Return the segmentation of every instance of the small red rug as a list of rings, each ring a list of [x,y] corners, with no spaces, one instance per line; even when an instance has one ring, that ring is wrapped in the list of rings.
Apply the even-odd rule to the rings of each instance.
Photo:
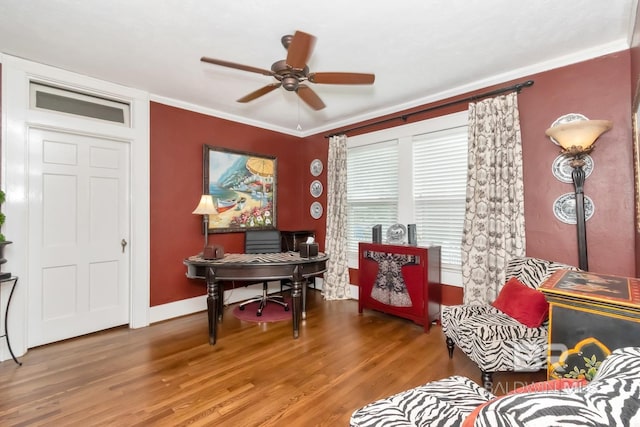
[[[264,308],[260,317],[256,315],[259,306],[259,302],[250,303],[245,306],[243,310],[239,310],[240,303],[233,310],[233,315],[240,320],[244,321],[260,323],[261,322],[275,322],[287,320],[292,318],[291,298],[286,298],[283,300],[289,304],[289,310],[285,311],[284,307],[276,303],[268,302]]]

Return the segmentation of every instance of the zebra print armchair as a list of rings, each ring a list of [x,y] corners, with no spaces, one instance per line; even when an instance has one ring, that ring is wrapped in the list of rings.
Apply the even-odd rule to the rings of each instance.
[[[492,390],[492,372],[515,371],[533,371],[545,368],[546,363],[548,332],[548,320],[537,328],[529,328],[491,305],[486,305],[469,305],[443,306],[441,319],[442,329],[445,336],[450,359],[453,356],[454,345],[461,349],[479,368],[482,374],[482,383],[486,389]],[[505,271],[506,280],[514,277],[527,286],[536,289],[554,272],[563,269],[577,270],[575,267],[560,263],[531,257],[515,257],[509,261]]]

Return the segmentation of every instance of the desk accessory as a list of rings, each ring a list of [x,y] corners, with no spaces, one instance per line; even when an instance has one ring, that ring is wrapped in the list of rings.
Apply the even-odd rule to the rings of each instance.
[[[317,257],[319,252],[319,245],[314,242],[314,237],[309,237],[306,242],[299,244],[300,254],[301,258],[308,258]]]
[[[208,195],[202,195],[199,203],[195,210],[191,213],[203,215],[204,233],[204,238],[203,259],[216,259],[224,257],[224,252],[222,246],[218,245],[210,246],[208,242],[209,215],[213,215],[218,214],[211,195],[207,194]]]

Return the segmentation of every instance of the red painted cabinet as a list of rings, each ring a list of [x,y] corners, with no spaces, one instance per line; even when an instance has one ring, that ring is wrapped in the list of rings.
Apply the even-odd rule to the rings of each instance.
[[[423,326],[426,333],[429,329],[431,322],[438,320],[440,309],[440,246],[421,247],[415,246],[366,243],[359,243],[359,314],[365,309],[371,309],[409,319]]]

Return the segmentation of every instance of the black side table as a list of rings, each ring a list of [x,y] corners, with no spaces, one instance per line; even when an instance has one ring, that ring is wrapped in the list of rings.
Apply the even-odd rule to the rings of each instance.
[[[12,350],[10,343],[8,331],[8,321],[9,309],[13,294],[18,281],[18,276],[11,276],[13,277],[5,278],[0,280],[0,284],[11,283],[11,289],[5,310],[4,329],[4,334],[0,336],[0,338],[5,338],[7,345],[9,351],[15,363],[19,365],[23,364],[17,359]]]

